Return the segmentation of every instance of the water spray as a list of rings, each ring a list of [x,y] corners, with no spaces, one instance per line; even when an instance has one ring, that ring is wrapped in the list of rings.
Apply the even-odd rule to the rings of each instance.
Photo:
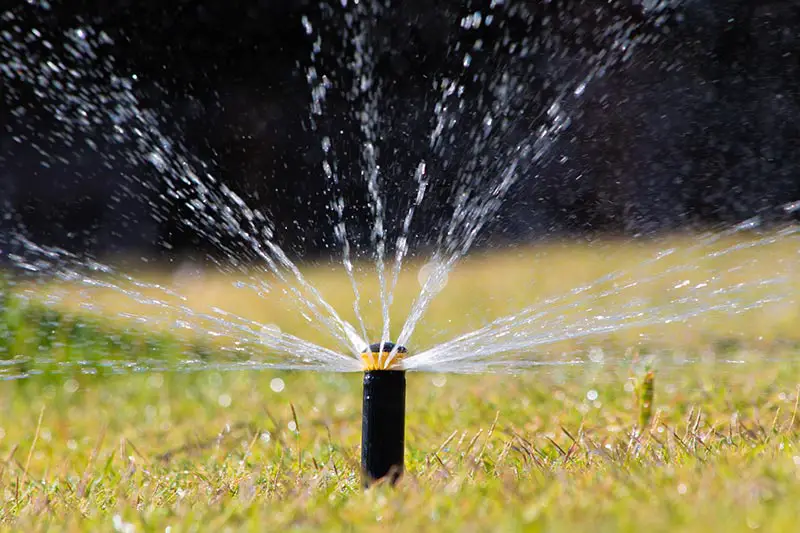
[[[396,483],[402,475],[404,466],[405,391],[406,387],[405,373],[400,364],[407,351],[405,347],[390,342],[374,343],[362,352],[362,360],[364,364],[362,423],[362,447],[361,464],[363,484],[367,487],[379,480],[386,479],[392,484]]]

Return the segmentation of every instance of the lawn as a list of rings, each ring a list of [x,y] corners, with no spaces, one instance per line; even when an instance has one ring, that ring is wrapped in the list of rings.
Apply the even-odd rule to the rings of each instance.
[[[105,360],[176,360],[201,355],[213,362],[218,345],[174,336],[168,310],[152,323],[136,321],[153,311],[117,291],[21,282],[5,290],[1,342],[6,378],[27,371],[31,377],[0,382],[0,489],[3,493],[0,522],[7,530],[191,531],[374,530],[392,529],[578,531],[791,531],[800,517],[800,466],[798,396],[800,377],[796,258],[794,237],[753,236],[698,245],[688,237],[634,245],[610,242],[579,246],[556,244],[477,255],[458,266],[416,333],[411,351],[476,328],[501,315],[535,303],[555,311],[563,322],[614,310],[637,297],[660,309],[689,290],[701,303],[730,298],[749,303],[775,290],[785,299],[742,313],[716,312],[693,319],[568,340],[542,349],[539,358],[580,357],[583,364],[547,366],[515,374],[468,375],[412,373],[408,376],[406,475],[399,486],[361,490],[358,472],[360,433],[360,375],[304,372],[155,372],[133,367],[129,375],[111,375]],[[322,335],[303,324],[274,290],[262,297],[231,287],[231,279],[213,275],[180,277],[155,270],[138,277],[179,288],[196,310],[217,306],[323,343]],[[324,265],[306,266],[308,276],[347,319],[353,301],[347,278]],[[398,317],[418,291],[420,263],[410,263],[398,283]],[[610,272],[630,271],[614,280],[566,300],[573,307],[557,308],[547,300]],[[364,305],[377,306],[375,284],[365,288]],[[58,294],[63,296],[46,310],[36,300]],[[661,261],[645,262],[666,247],[675,251]],[[734,295],[716,289],[738,285],[743,289]],[[655,391],[652,407],[642,400],[647,390]]]

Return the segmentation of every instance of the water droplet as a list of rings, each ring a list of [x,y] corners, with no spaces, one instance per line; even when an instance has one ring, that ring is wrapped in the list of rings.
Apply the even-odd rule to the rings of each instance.
[[[285,388],[285,382],[280,378],[273,378],[270,382],[270,387],[273,391],[278,393],[282,392]]]
[[[302,24],[304,28],[307,35],[311,35],[313,32],[313,28],[307,16],[303,15],[302,18]]]
[[[587,392],[586,397],[589,401],[593,401],[597,400],[598,396],[598,392],[596,390],[592,389]]]
[[[588,351],[588,356],[591,362],[600,364],[604,362],[605,357],[603,349],[598,347],[593,347]]]
[[[680,483],[677,487],[677,492],[682,495],[686,494],[688,489],[686,485],[682,483]]]
[[[297,425],[295,421],[293,420],[288,422],[287,426],[290,431],[295,432],[297,431]]]
[[[76,392],[79,388],[79,384],[76,380],[72,379],[68,379],[64,384],[63,387],[65,392],[69,394],[72,394]]]
[[[147,154],[146,159],[160,172],[164,172],[167,166],[164,158],[158,151],[154,151]]]
[[[794,202],[788,203],[783,206],[784,211],[788,214],[800,211],[800,201],[796,201]]]
[[[221,394],[218,398],[218,404],[222,407],[226,407],[226,408],[230,406],[232,402],[232,399],[230,395],[226,394]]]
[[[442,374],[433,377],[431,381],[434,386],[439,388],[444,386],[446,384],[447,380],[446,376]]]
[[[132,523],[126,522],[122,519],[121,515],[115,514],[112,519],[113,530],[123,533],[135,533],[135,527]]]

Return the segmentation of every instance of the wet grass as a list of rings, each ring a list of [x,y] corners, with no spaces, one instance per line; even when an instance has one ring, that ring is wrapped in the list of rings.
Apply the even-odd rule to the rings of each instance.
[[[58,375],[46,374],[0,383],[0,527],[10,530],[201,531],[444,529],[458,531],[514,530],[549,531],[792,531],[800,516],[800,414],[798,410],[800,354],[789,323],[796,322],[797,310],[789,307],[730,323],[705,321],[671,340],[676,348],[655,353],[631,350],[624,336],[601,342],[604,355],[581,367],[550,367],[514,376],[408,375],[407,473],[399,487],[361,491],[358,473],[360,429],[360,376],[282,372],[135,373],[125,376],[103,375],[104,358],[149,359],[195,357],[213,357],[213,348],[179,342],[168,334],[120,327],[117,320],[59,312],[10,297],[7,290],[0,322],[3,359],[24,371],[52,369],[58,361],[86,361]],[[472,327],[483,301],[489,301],[487,315],[498,315],[520,297],[519,286],[543,295],[611,266],[596,264],[587,250],[548,251],[551,276],[535,269],[536,255],[478,258],[450,277],[457,299],[444,294],[422,336],[448,323],[456,330]],[[614,260],[638,263],[636,251],[620,247]],[[346,279],[336,278],[330,290],[346,302]],[[474,287],[492,286],[494,299],[484,300],[485,287],[468,293],[470,279]],[[252,311],[267,316],[280,310],[263,307]],[[662,285],[647,288],[657,297]]]

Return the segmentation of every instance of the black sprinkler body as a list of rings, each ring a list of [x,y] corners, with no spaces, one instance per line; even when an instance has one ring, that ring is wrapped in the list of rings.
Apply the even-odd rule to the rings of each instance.
[[[388,361],[389,354],[395,347],[394,343],[373,344],[362,354],[365,364],[365,371],[363,383],[362,446],[361,466],[364,486],[368,487],[376,481],[385,479],[392,484],[396,483],[402,475],[404,468],[405,391],[406,387],[405,371],[396,367],[394,363],[400,361],[407,352],[403,346],[397,348],[396,355],[392,361]]]

